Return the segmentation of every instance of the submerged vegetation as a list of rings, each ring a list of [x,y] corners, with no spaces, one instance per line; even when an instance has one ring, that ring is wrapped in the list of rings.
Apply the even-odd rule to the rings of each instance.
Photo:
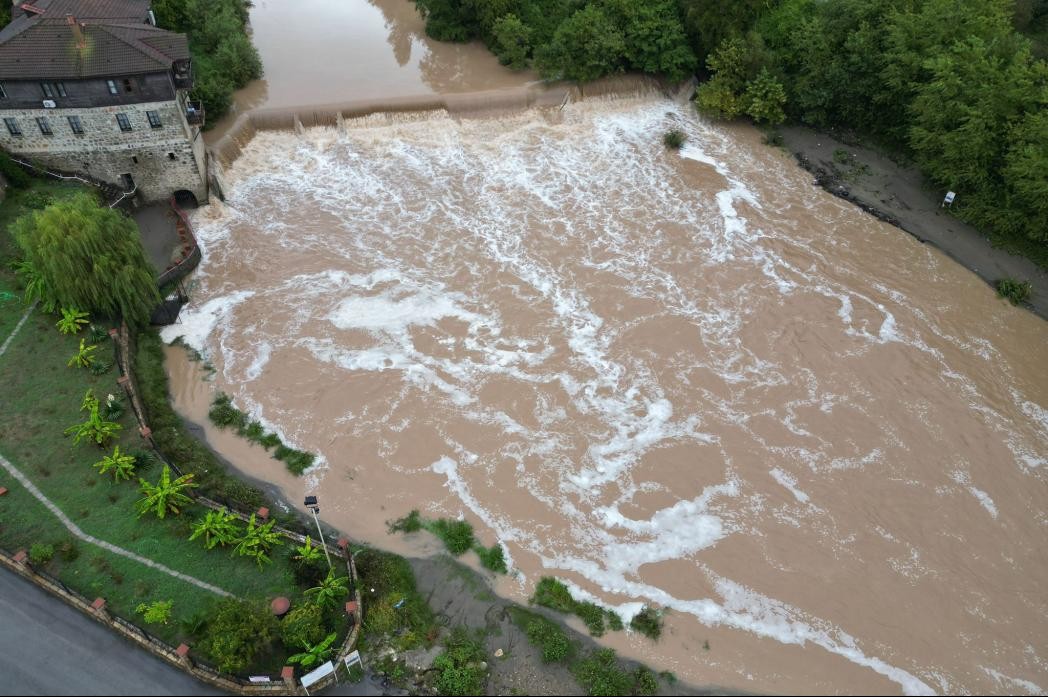
[[[410,533],[425,529],[441,539],[449,553],[455,556],[459,556],[471,550],[475,551],[484,567],[496,573],[505,574],[508,570],[504,549],[498,541],[490,547],[485,547],[476,539],[472,525],[466,521],[443,518],[430,520],[422,518],[418,510],[412,510],[408,515],[389,524],[390,532],[399,532]]]
[[[1010,278],[1006,278],[998,281],[996,285],[998,296],[1006,299],[1014,305],[1018,305],[1028,300],[1032,293],[1032,284],[1028,281],[1020,281]]]
[[[598,637],[603,635],[607,629],[621,630],[623,625],[620,617],[613,611],[602,608],[593,602],[576,600],[563,582],[551,577],[542,577],[538,583],[531,599],[532,603],[568,614],[573,614],[580,618],[587,627],[591,635]]]
[[[234,407],[230,396],[220,392],[213,400],[209,413],[209,417],[213,424],[222,428],[232,428],[241,436],[261,446],[267,450],[273,449],[273,457],[284,462],[289,470],[299,476],[316,463],[316,454],[295,449],[285,445],[277,434],[266,431],[261,423],[250,419],[247,414]]]

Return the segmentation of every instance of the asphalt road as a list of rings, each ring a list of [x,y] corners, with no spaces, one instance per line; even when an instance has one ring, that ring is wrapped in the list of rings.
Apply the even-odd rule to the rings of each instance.
[[[113,633],[106,628],[7,570],[0,568],[0,695],[214,695],[223,693],[199,682]]]

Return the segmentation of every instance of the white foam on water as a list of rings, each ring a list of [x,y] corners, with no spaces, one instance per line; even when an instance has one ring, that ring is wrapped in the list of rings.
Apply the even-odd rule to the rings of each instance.
[[[979,666],[983,671],[997,682],[999,686],[1009,690],[1022,690],[1029,695],[1043,695],[1048,694],[1048,691],[1031,681],[1006,675],[994,669],[983,666]]]
[[[971,483],[970,475],[966,472],[958,470],[951,475],[952,479],[966,488],[966,489],[994,519],[998,519],[998,510],[992,498],[985,492],[973,486]]]
[[[329,260],[331,269],[256,282],[269,284],[240,300],[295,309],[280,335],[259,333],[256,351],[232,352],[235,312],[191,317],[200,346],[219,347],[236,375],[257,378],[275,351],[298,347],[338,370],[382,375],[398,386],[380,420],[361,411],[341,416],[357,433],[408,426],[398,404],[420,399],[451,450],[433,454],[432,471],[444,476],[447,488],[503,542],[514,542],[555,571],[573,571],[604,590],[631,598],[618,606],[627,618],[648,602],[789,644],[813,644],[891,678],[910,694],[929,694],[927,683],[887,661],[916,663],[906,656],[870,657],[871,649],[828,621],[756,593],[737,581],[716,578],[718,598],[677,598],[637,579],[640,566],[681,558],[702,567],[703,554],[732,535],[761,534],[762,500],[739,475],[721,438],[741,438],[783,464],[768,473],[802,505],[810,501],[788,469],[808,465],[814,477],[838,475],[840,470],[892,465],[901,442],[890,424],[872,426],[879,442],[842,449],[804,414],[863,410],[876,396],[857,383],[831,393],[816,365],[797,365],[792,355],[758,350],[741,339],[754,317],[808,293],[839,302],[831,327],[870,354],[888,343],[950,373],[941,350],[926,344],[920,324],[932,322],[909,306],[905,295],[852,278],[809,244],[774,225],[776,203],[759,200],[745,149],[677,104],[650,100],[620,107],[573,106],[562,111],[563,125],[528,117],[478,125],[438,115],[408,129],[394,120],[377,119],[340,137],[330,128],[296,136],[260,133],[231,172],[228,210],[202,226],[209,257],[201,275],[203,297],[232,298],[217,270],[244,248],[232,244],[229,229],[243,227],[291,252]],[[709,455],[693,467],[722,484],[672,493],[677,501],[641,515],[623,513],[637,491],[667,492],[659,479],[660,447],[698,445]],[[564,522],[554,530],[527,532],[485,497],[487,476],[514,467],[519,488],[503,495],[529,495]],[[628,333],[650,321],[670,320],[692,346],[657,358],[659,336],[646,337],[655,348],[633,350]],[[503,434],[498,452],[475,452],[447,435],[464,424]],[[775,394],[765,415],[786,429],[783,444],[757,434],[747,400]],[[493,379],[521,393],[522,412],[486,404],[481,392]],[[669,120],[687,130],[688,142],[676,160],[659,143]],[[855,531],[818,529],[813,515],[797,518],[812,535],[846,548]],[[708,167],[713,192],[681,186],[679,167]],[[293,221],[302,205],[317,208],[327,216],[315,229],[274,220],[273,210]],[[986,400],[959,371],[946,380],[952,393],[964,391],[976,411]],[[493,294],[513,299],[532,325],[501,311]],[[1026,434],[1018,434],[1012,447],[1018,459],[1038,457]],[[920,555],[912,546],[898,568],[920,574]],[[996,504],[968,483],[969,491],[994,516]],[[989,408],[980,415],[1005,429],[1002,415]],[[800,262],[779,250],[792,245],[806,251]],[[264,216],[252,204],[266,200]]]
[[[799,503],[808,503],[810,499],[808,495],[797,488],[797,479],[777,467],[768,472],[779,484],[791,492]]]
[[[208,348],[207,341],[220,323],[226,324],[230,322],[230,315],[240,303],[255,295],[255,290],[241,290],[222,296],[212,298],[199,305],[191,303],[182,309],[179,323],[164,327],[160,332],[161,338],[169,344],[179,338],[188,345],[202,354],[207,355]]]

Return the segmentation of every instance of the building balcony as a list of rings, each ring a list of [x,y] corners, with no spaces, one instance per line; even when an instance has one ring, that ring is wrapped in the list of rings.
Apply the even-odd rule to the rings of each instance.
[[[175,87],[179,89],[192,89],[194,81],[191,74],[187,74],[181,75],[175,72],[173,79]]]
[[[191,125],[196,126],[203,126],[205,122],[205,111],[202,102],[198,101],[186,101],[186,107],[185,109],[187,122]]]

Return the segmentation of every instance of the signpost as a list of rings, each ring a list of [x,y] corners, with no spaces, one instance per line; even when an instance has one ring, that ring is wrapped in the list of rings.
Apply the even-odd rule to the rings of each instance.
[[[301,677],[300,683],[308,696],[310,694],[308,688],[335,672],[335,666],[330,660],[323,664],[309,673]]]

